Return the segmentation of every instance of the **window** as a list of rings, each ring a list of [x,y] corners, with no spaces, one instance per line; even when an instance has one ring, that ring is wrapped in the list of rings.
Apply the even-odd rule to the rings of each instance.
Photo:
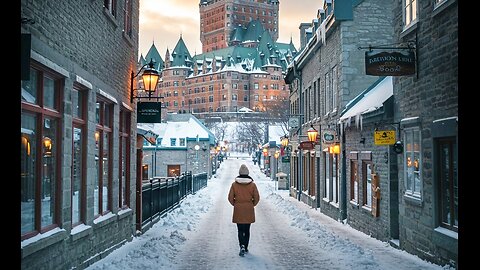
[[[330,156],[328,152],[323,152],[324,156],[325,163],[324,164],[323,173],[324,187],[323,198],[324,198],[328,201],[330,201],[330,173],[331,175],[330,166],[331,161],[330,160]]]
[[[243,90],[248,90],[248,85],[246,84],[243,85]]]
[[[254,83],[254,89],[257,90],[259,89],[259,84],[258,83]]]
[[[61,191],[60,167],[62,163],[61,156],[61,143],[63,139],[61,135],[62,111],[60,106],[62,98],[63,79],[59,76],[48,71],[42,67],[34,65],[30,70],[30,79],[21,82],[21,192],[20,196],[21,202],[21,238],[25,239],[56,227],[59,221]]]
[[[124,13],[125,22],[124,23],[124,31],[127,36],[131,38],[132,38],[132,0],[125,0]]]
[[[338,76],[337,72],[337,68],[335,65],[332,69],[331,80],[331,107],[332,111],[336,111],[337,107],[337,90],[338,92],[337,85],[337,76]]]
[[[209,102],[213,102],[214,101],[214,97],[212,96],[213,95],[209,96]]]
[[[248,95],[244,95],[243,101],[248,101]]]
[[[403,14],[404,28],[408,27],[410,25],[415,22],[416,22],[417,14],[417,1],[415,0],[404,0],[404,7]]]
[[[111,200],[112,182],[112,142],[113,104],[103,100],[101,96],[97,96],[96,109],[96,120],[95,143],[95,154],[96,176],[94,184],[94,216],[102,215],[111,210],[112,204]]]
[[[128,110],[121,108],[120,110],[119,143],[119,184],[119,208],[121,209],[129,207],[130,203],[130,151],[131,141],[130,137],[131,127],[131,114]]]
[[[237,96],[238,95],[234,94],[232,96],[232,101],[236,101],[237,100]]]
[[[350,200],[353,202],[358,203],[358,161],[356,160],[351,160],[350,163]]]
[[[421,199],[421,187],[422,183],[421,170],[422,162],[420,152],[421,154],[421,148],[420,143],[421,141],[419,128],[410,128],[404,130],[404,140],[405,144],[404,159],[404,171],[405,187],[406,189],[405,194],[416,198]]]
[[[108,10],[110,14],[112,14],[115,18],[116,16],[116,8],[117,0],[104,0],[104,8]]]
[[[340,183],[339,174],[339,155],[337,154],[332,154],[331,156],[332,166],[332,175],[331,179],[332,183],[332,196],[333,196],[332,200],[335,204],[339,202],[339,181]]]
[[[171,138],[170,141],[170,146],[176,146],[176,138]]]
[[[364,161],[366,160],[362,161],[362,177],[363,197],[363,205],[371,209],[372,205],[372,168],[373,170],[372,165],[373,166],[371,161]]]
[[[185,138],[180,138],[179,141],[179,146],[185,146]]]
[[[259,101],[259,95],[254,95],[254,101]]]
[[[86,154],[85,150],[86,144],[85,136],[86,132],[87,92],[86,90],[82,90],[74,86],[72,93],[72,132],[73,130],[72,139],[72,160],[71,183],[72,190],[71,197],[71,222],[73,227],[74,226],[85,222],[85,214],[86,205],[85,201],[86,189]]]
[[[324,102],[325,114],[326,114],[331,111],[330,103],[331,99],[330,98],[331,87],[330,82],[330,73],[326,73],[325,76],[325,85],[324,98]]]
[[[438,151],[437,152],[437,172],[438,190],[439,220],[440,226],[458,232],[458,190],[457,167],[457,146],[455,137],[446,137],[448,138],[443,138],[436,141]]]

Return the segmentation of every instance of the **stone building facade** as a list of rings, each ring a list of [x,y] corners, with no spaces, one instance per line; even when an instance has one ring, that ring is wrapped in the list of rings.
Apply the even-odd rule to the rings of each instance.
[[[139,1],[49,1],[21,0],[22,64],[21,109],[21,269],[58,269],[83,268],[93,263],[131,239],[135,231],[135,146],[135,129],[131,124],[136,122],[135,104],[129,103],[130,73],[136,68],[138,47]]]
[[[393,123],[393,107],[394,101],[392,76],[380,78],[348,103],[341,113],[340,122],[343,141],[342,145],[345,149],[345,175],[347,210],[347,222],[350,226],[375,238],[387,242],[393,239],[398,240],[398,182],[396,156],[391,145],[396,139],[397,132]]]
[[[379,78],[365,75],[364,62],[364,52],[357,48],[363,44],[387,43],[392,40],[392,14],[384,11],[393,9],[390,1],[348,1],[342,2],[326,1],[317,13],[318,25],[312,24],[314,34],[300,53],[294,65],[290,65],[286,78],[287,82],[298,81],[292,84],[290,103],[291,114],[300,116],[301,130],[291,132],[293,150],[291,174],[298,178],[293,182],[291,193],[306,203],[320,209],[320,211],[335,219],[342,220],[346,219],[347,203],[347,191],[345,171],[346,158],[343,153],[344,149],[341,139],[339,120],[342,111],[348,102]],[[314,149],[298,149],[299,142],[307,140],[306,135],[309,128],[318,130],[319,137]],[[336,144],[342,152],[336,153],[330,152]],[[332,137],[328,141],[324,137]]]
[[[164,123],[140,123],[136,125],[143,129],[151,131],[158,134],[156,145],[151,143],[146,140],[143,141],[143,154],[142,166],[145,170],[144,179],[148,179],[152,177],[172,177],[177,176],[187,171],[194,175],[206,172],[209,179],[212,175],[212,171],[213,157],[211,153],[217,141],[213,133],[206,127],[194,116],[190,114],[168,114]]]
[[[202,52],[205,53],[225,48],[231,46],[232,36],[236,27],[246,27],[252,20],[259,20],[270,34],[275,42],[278,38],[279,20],[279,0],[257,0],[253,1],[241,0],[200,0],[199,6],[200,12],[200,40],[202,43]]]
[[[458,128],[458,1],[451,0],[414,2],[412,8],[402,6],[402,2],[395,2],[394,10],[395,20],[395,41],[402,44],[414,43],[416,50],[416,74],[412,76],[401,76],[394,79],[395,107],[395,122],[400,123],[401,137],[404,147],[404,154],[398,155],[399,203],[400,232],[399,243],[401,248],[422,258],[440,264],[448,264],[456,265],[458,261],[458,234],[460,226],[458,216],[458,160],[457,156]]]

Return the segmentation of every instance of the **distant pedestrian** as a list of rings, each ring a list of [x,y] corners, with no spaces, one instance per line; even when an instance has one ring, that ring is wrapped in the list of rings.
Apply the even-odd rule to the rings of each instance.
[[[259,193],[257,187],[252,178],[248,175],[249,171],[246,165],[242,164],[239,170],[239,174],[235,179],[231,186],[228,196],[229,203],[234,206],[233,213],[232,222],[237,224],[239,245],[240,245],[240,250],[239,255],[242,256],[248,251],[248,247],[250,235],[250,225],[255,222],[255,213],[254,208],[258,203],[260,199]]]

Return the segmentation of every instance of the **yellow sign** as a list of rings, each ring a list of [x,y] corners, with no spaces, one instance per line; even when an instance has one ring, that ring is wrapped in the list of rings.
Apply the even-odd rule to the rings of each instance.
[[[375,131],[374,138],[374,144],[377,145],[393,145],[395,142],[395,131],[391,130],[392,131]]]

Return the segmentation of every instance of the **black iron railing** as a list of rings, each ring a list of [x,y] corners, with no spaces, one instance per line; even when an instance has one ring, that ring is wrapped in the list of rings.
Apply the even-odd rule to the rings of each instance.
[[[208,173],[202,173],[194,175],[189,173],[174,177],[162,177],[152,178],[142,184],[142,228],[146,227],[156,220],[157,217],[161,216],[174,208],[183,199],[189,194],[194,194],[199,190],[207,186]]]

